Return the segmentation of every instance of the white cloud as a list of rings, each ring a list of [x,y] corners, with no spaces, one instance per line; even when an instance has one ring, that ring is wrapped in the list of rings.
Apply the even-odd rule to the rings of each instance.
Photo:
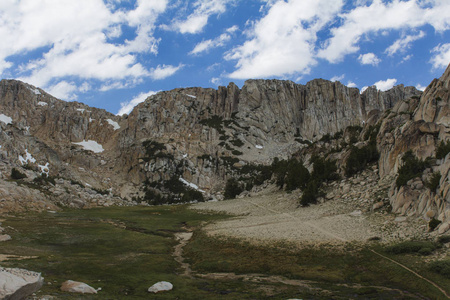
[[[426,86],[422,86],[421,84],[417,84],[416,87],[417,90],[424,91],[426,88]]]
[[[378,81],[375,83],[374,84],[377,88],[377,89],[381,91],[385,91],[390,89],[396,84],[397,80],[398,79],[388,79],[386,80],[382,80]]]
[[[75,93],[78,89],[77,87],[74,83],[70,83],[65,81],[61,81],[61,82],[47,88],[48,93],[52,95],[57,98],[64,100],[76,100],[77,98],[76,94]]]
[[[155,80],[159,80],[164,79],[171,76],[181,69],[184,65],[180,64],[179,66],[165,65],[159,65],[155,68],[153,68],[150,72],[150,77]]]
[[[191,34],[195,34],[201,32],[208,22],[208,20],[211,15],[223,13],[226,11],[226,5],[235,0],[198,0],[193,3],[194,10],[186,19],[182,20],[175,20],[173,24],[161,27],[164,29],[177,31],[183,34],[187,33]]]
[[[341,81],[345,78],[345,74],[341,74],[343,75],[337,76],[337,75],[331,78],[330,81]]]
[[[210,80],[214,85],[218,85],[217,86],[221,84],[221,79],[216,77],[214,77]]]
[[[360,92],[361,94],[366,90],[368,90],[366,89],[370,87],[369,86],[365,86],[361,88]]]
[[[431,58],[430,62],[433,66],[434,69],[445,68],[449,65],[450,61],[450,43],[445,43],[447,44],[440,44],[431,50],[431,52],[434,56]]]
[[[363,37],[367,38],[370,34],[386,32],[388,30],[395,30],[414,29],[427,24],[431,25],[438,31],[442,31],[450,29],[450,18],[448,18],[448,11],[450,11],[450,1],[446,0],[419,1],[415,0],[404,1],[394,0],[385,2],[381,0],[374,0],[340,15],[342,25],[331,29],[331,37],[318,52],[318,56],[334,63],[340,62],[348,54],[354,53],[359,51],[359,42]]]
[[[48,85],[56,79],[62,79],[68,76],[74,76],[82,79],[115,80],[127,80],[145,77],[152,75],[137,59],[137,53],[151,53],[156,54],[159,40],[153,36],[156,20],[161,13],[165,11],[168,0],[150,1],[138,0],[135,7],[129,11],[122,9],[113,11],[115,5],[110,1],[106,4],[101,0],[62,0],[56,1],[35,0],[31,1],[2,1],[0,9],[0,61],[7,62],[1,66],[9,66],[8,57],[17,54],[21,54],[38,49],[48,49],[42,56],[21,66],[18,70],[21,74],[20,79],[48,89]],[[108,39],[120,37],[122,33],[121,26],[128,26],[134,30],[136,35],[133,40],[127,40],[122,43],[110,43]]]
[[[239,28],[236,26],[234,26],[227,29],[226,28],[226,33],[221,34],[221,35],[214,39],[211,39],[203,41],[197,44],[194,48],[189,54],[195,55],[200,53],[209,51],[210,49],[219,47],[223,46],[231,39],[231,35],[228,33],[233,33]]]
[[[425,36],[425,32],[421,31],[416,35],[407,35],[397,40],[390,46],[385,50],[385,53],[390,56],[394,55],[395,53],[399,52],[403,53],[411,47],[411,43],[415,41],[424,37]]]
[[[399,63],[403,63],[410,60],[413,56],[414,55],[409,54],[411,55],[405,55],[407,56],[403,57],[402,61]]]
[[[361,54],[358,58],[361,64],[366,65],[371,65],[375,66],[379,64],[382,61],[373,53],[368,53],[364,54]]]
[[[149,97],[156,94],[158,92],[152,91],[148,91],[150,92],[142,93],[141,93],[130,101],[124,102],[121,103],[121,107],[117,114],[118,115],[120,115],[129,114],[135,106],[142,102],[143,102]]]
[[[240,79],[287,75],[297,73],[309,73],[311,66],[316,65],[314,45],[317,39],[316,33],[334,18],[335,14],[339,12],[343,6],[343,0],[330,1],[324,0],[316,0],[292,1],[279,1],[273,4],[263,18],[253,24],[252,28],[248,31],[249,39],[242,45],[235,47],[224,56],[226,60],[237,60],[236,70],[227,76],[233,78]]]
[[[357,86],[354,82],[350,81],[348,81],[347,86],[348,87],[352,88],[356,88]]]

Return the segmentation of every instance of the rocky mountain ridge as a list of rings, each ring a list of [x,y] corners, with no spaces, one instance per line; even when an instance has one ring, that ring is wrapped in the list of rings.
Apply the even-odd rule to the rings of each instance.
[[[93,205],[130,204],[150,190],[167,192],[168,182],[173,179],[203,192],[207,197],[220,195],[226,179],[239,175],[246,166],[269,164],[276,158],[284,159],[313,143],[320,143],[322,137],[343,131],[350,126],[363,126],[359,140],[370,125],[380,124],[377,142],[380,153],[379,172],[381,177],[394,174],[401,164],[402,153],[411,148],[419,158],[432,156],[439,141],[447,139],[448,113],[448,87],[449,69],[442,77],[433,81],[424,94],[412,87],[397,86],[383,93],[372,86],[362,93],[356,88],[348,88],[340,83],[317,79],[302,85],[280,80],[248,80],[240,90],[234,83],[216,89],[186,88],[160,92],[134,108],[130,115],[116,116],[101,109],[92,108],[77,102],[64,102],[53,97],[42,90],[16,80],[1,80],[0,85],[0,136],[1,180],[5,183],[0,191],[2,198],[42,199],[42,207],[56,203],[80,207]],[[30,189],[22,185],[18,188],[5,188],[18,183],[9,181],[12,168],[16,168],[27,175],[30,182],[44,172],[58,181],[44,189],[36,189],[41,194],[23,197]],[[390,197],[396,200],[401,191],[392,191]],[[343,166],[347,154],[342,150],[340,155]],[[443,177],[441,187],[446,185]],[[22,196],[16,195],[22,189]]]

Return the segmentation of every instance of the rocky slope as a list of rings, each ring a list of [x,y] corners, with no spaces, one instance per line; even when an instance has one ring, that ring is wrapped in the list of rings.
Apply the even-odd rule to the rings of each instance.
[[[346,87],[340,83],[317,79],[303,85],[277,80],[248,80],[240,90],[234,83],[217,89],[189,88],[160,92],[137,106],[129,115],[119,116],[76,102],[64,102],[53,97],[42,90],[16,80],[1,80],[0,85],[0,181],[0,209],[7,210],[34,209],[56,209],[55,204],[83,207],[118,204],[123,205],[136,204],[136,200],[161,194],[187,194],[178,184],[200,189],[206,197],[219,196],[227,178],[243,176],[244,169],[258,164],[270,164],[274,158],[287,158],[296,153],[307,162],[313,150],[337,160],[343,171],[350,152],[349,147],[341,147],[342,142],[351,145],[347,128],[362,126],[356,146],[361,147],[368,143],[363,137],[371,126],[378,125],[377,148],[380,154],[378,170],[380,178],[395,177],[402,163],[403,154],[410,148],[418,158],[434,157],[439,142],[448,140],[448,113],[450,72],[448,68],[442,77],[433,81],[423,94],[412,87],[397,86],[383,93],[372,86],[360,94],[358,89]],[[433,214],[445,223],[449,219],[447,202],[449,157],[436,161],[418,178],[399,188],[393,185],[388,194],[394,212],[412,215]],[[423,187],[432,173],[437,171],[442,175],[437,194]],[[28,177],[20,180],[10,180],[13,167]],[[328,142],[320,139],[344,131],[341,140]]]

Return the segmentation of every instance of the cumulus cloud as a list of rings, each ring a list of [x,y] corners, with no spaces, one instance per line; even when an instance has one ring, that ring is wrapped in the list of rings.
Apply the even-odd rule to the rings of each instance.
[[[426,88],[427,87],[420,84],[417,84],[416,87],[417,90],[424,91]]]
[[[194,48],[189,54],[195,55],[200,53],[209,51],[210,49],[219,47],[224,46],[230,39],[231,41],[231,35],[229,34],[234,32],[238,29],[237,25],[232,27],[228,28],[225,33],[222,34],[216,38],[203,41],[197,44]]]
[[[248,30],[249,39],[245,43],[234,48],[225,55],[225,60],[237,60],[236,69],[228,77],[239,79],[289,75],[296,73],[309,73],[311,66],[316,64],[314,45],[317,40],[317,34],[343,7],[343,0],[330,1],[322,0],[306,0],[304,1],[279,1],[271,5],[267,13],[264,17],[253,24],[252,28]]]
[[[185,65],[180,64],[179,66],[165,65],[159,65],[155,68],[152,69],[150,73],[151,78],[155,80],[161,80],[173,75],[174,74],[184,66]]]
[[[425,1],[420,1],[412,0],[406,1],[394,0],[387,2],[379,0],[374,0],[371,2],[367,2],[363,5],[340,15],[342,25],[331,28],[331,37],[318,52],[318,56],[334,63],[342,61],[345,56],[359,51],[359,43],[362,37],[366,37],[371,34],[381,33],[390,30],[414,29],[427,24],[431,25],[438,31],[442,31],[450,29],[450,19],[447,12],[450,11],[450,1],[443,0]],[[406,39],[403,43],[409,42]],[[390,50],[395,51],[394,47]]]
[[[347,86],[348,87],[352,88],[356,88],[357,86],[354,82],[350,81],[348,81]]]
[[[55,88],[59,84],[49,87],[53,81],[66,77],[73,76],[83,79],[114,80],[125,80],[141,78],[152,74],[137,60],[137,53],[151,53],[156,54],[159,40],[153,36],[156,20],[161,13],[165,11],[168,0],[153,1],[137,0],[134,8],[128,11],[123,9],[115,10],[111,1],[106,3],[101,0],[62,0],[50,2],[43,0],[33,1],[2,1],[0,8],[0,61],[7,62],[3,66],[12,66],[8,59],[12,55],[25,53],[38,49],[48,49],[42,56],[21,66],[18,70],[21,74],[20,79],[45,88]],[[112,43],[109,39],[121,37],[122,33],[121,26],[127,25],[135,31],[136,37],[132,40],[126,40],[121,43]]]
[[[424,37],[425,36],[425,32],[421,31],[416,35],[408,35],[404,36],[397,40],[390,46],[384,52],[388,54],[387,55],[391,56],[397,53],[398,52],[403,53],[408,49],[411,47],[412,42],[413,42]]]
[[[179,20],[175,20],[171,25],[162,26],[164,29],[177,31],[184,34],[188,33],[191,34],[196,34],[202,31],[207,24],[210,16],[216,14],[224,13],[228,4],[235,0],[196,0],[193,4],[194,11],[185,19]]]
[[[445,43],[447,44],[440,44],[431,50],[431,52],[433,56],[430,61],[434,69],[445,68],[449,65],[450,61],[450,43]]]
[[[378,81],[375,83],[374,84],[377,88],[377,89],[381,91],[385,91],[390,89],[396,84],[397,80],[398,79],[388,79],[386,80],[382,80]]]
[[[143,102],[149,97],[156,94],[158,92],[152,91],[148,91],[150,92],[140,93],[139,95],[132,99],[128,101],[124,102],[121,103],[121,107],[117,114],[117,115],[121,115],[128,114],[132,111],[135,106],[142,102]]]
[[[74,83],[70,83],[66,81],[62,81],[60,82],[47,88],[48,93],[52,95],[57,98],[64,100],[76,100],[77,98],[76,94],[75,93],[78,89],[76,85]]]
[[[330,81],[341,81],[345,78],[345,74],[341,74],[343,75],[337,76],[337,75],[331,78]]]
[[[361,54],[358,58],[361,64],[366,65],[371,65],[375,66],[379,64],[382,61],[373,53],[368,53],[364,54]]]

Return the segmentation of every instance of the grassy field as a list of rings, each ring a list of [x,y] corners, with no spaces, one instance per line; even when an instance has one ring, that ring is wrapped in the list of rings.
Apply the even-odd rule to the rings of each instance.
[[[183,206],[106,208],[86,210],[66,210],[56,213],[28,214],[10,217],[2,224],[14,239],[0,244],[0,254],[9,254],[39,257],[34,259],[4,261],[0,264],[4,267],[16,267],[42,272],[46,283],[37,295],[49,295],[65,299],[81,299],[79,295],[67,294],[59,290],[61,283],[69,279],[84,282],[96,288],[103,288],[97,295],[81,297],[83,299],[283,299],[295,298],[312,299],[425,299],[444,299],[442,294],[430,285],[401,268],[387,261],[383,261],[369,250],[350,245],[343,249],[320,248],[289,249],[289,245],[274,245],[269,247],[255,246],[245,242],[228,238],[219,239],[207,236],[201,229],[202,224],[227,217],[222,215],[201,214],[190,210]],[[184,255],[195,273],[232,272],[239,274],[260,274],[221,280],[206,276],[191,278],[179,275],[182,271],[172,255],[173,249],[177,242],[174,238],[174,233],[184,231],[187,226],[194,230],[194,236],[185,248]],[[443,287],[450,287],[450,279],[430,271],[424,257],[416,254],[390,254],[382,246],[373,245],[376,250],[410,267]],[[155,295],[146,292],[152,284],[162,280],[171,282],[175,286],[172,291]],[[285,284],[271,280],[271,275],[280,275],[290,280],[305,281],[308,287],[294,283]]]

